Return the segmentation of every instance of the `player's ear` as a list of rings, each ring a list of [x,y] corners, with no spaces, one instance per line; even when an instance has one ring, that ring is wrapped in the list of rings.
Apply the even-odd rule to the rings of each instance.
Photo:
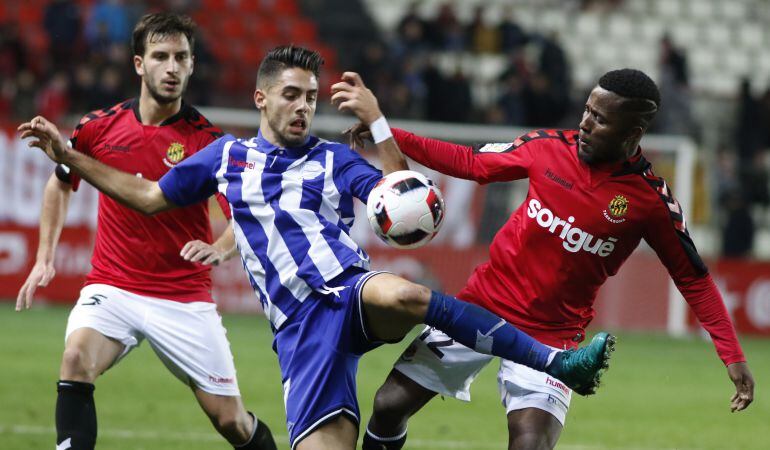
[[[642,125],[636,125],[630,129],[625,141],[629,145],[634,142],[638,142],[642,137],[644,133],[645,129]]]
[[[257,109],[261,111],[264,109],[266,98],[266,94],[262,89],[258,88],[257,88],[254,93],[254,102]]]
[[[138,55],[134,55],[133,58],[133,62],[135,70],[135,71],[140,77],[144,75],[143,58],[143,57]]]

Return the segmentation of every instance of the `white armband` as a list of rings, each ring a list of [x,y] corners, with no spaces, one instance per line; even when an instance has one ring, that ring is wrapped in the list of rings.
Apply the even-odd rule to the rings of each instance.
[[[377,144],[382,142],[392,137],[392,133],[390,128],[385,117],[381,116],[376,120],[369,126],[372,136],[374,143]]]

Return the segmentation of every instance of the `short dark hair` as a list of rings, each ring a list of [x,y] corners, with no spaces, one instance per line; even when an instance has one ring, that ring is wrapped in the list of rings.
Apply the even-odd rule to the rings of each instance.
[[[598,83],[599,87],[612,92],[628,100],[623,103],[623,107],[626,111],[638,114],[643,126],[646,128],[652,120],[660,107],[661,99],[660,93],[658,87],[652,79],[641,70],[627,68],[607,72],[600,78]]]
[[[323,57],[316,51],[311,50],[291,44],[277,47],[270,50],[261,63],[258,71],[257,80],[257,86],[264,86],[277,75],[287,69],[295,67],[310,71],[318,78],[320,73],[320,68],[324,63]]]
[[[195,24],[189,16],[170,13],[156,13],[144,15],[135,26],[132,36],[132,50],[134,55],[143,56],[146,50],[146,43],[151,41],[156,37],[166,37],[179,34],[183,34],[187,39],[190,45],[191,53],[194,46],[194,36],[196,28]]]

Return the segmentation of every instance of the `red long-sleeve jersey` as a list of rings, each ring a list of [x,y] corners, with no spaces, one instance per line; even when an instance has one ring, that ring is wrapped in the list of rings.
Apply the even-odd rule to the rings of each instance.
[[[494,143],[476,146],[463,146],[417,136],[394,128],[393,135],[403,152],[419,163],[448,175],[481,183],[500,182],[529,178],[529,191],[526,199],[497,233],[491,245],[489,261],[477,267],[458,297],[486,308],[526,331],[543,343],[557,347],[572,347],[585,338],[585,328],[594,316],[593,304],[599,287],[616,272],[643,239],[653,248],[697,317],[711,336],[719,356],[725,364],[746,361],[720,295],[689,235],[681,208],[663,179],[655,176],[640,150],[634,157],[611,168],[595,168],[578,159],[577,131],[555,130],[532,131],[510,143]]]
[[[209,221],[208,203],[204,202],[150,216],[138,213],[100,192],[94,253],[91,260],[92,268],[86,278],[86,285],[100,283],[107,284],[142,295],[180,302],[206,301],[212,303],[210,267],[184,260],[179,254],[186,242],[197,239],[208,243],[212,242],[212,233]],[[152,180],[158,180],[176,164],[201,149],[221,135],[221,131],[192,107],[183,103],[181,110],[158,126],[143,125],[139,116],[139,100],[133,99],[84,115],[69,141],[74,149],[115,168]],[[76,191],[81,179],[59,167],[56,174],[63,180],[71,183]],[[226,200],[218,194],[217,199],[228,219],[231,211]]]

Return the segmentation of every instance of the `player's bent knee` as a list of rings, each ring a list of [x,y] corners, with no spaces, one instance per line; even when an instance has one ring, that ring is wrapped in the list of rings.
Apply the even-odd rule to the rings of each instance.
[[[76,347],[69,347],[64,350],[62,357],[62,361],[60,371],[60,378],[67,380],[92,383],[98,375],[95,363],[88,360],[80,349]]]
[[[426,287],[410,282],[402,282],[391,292],[391,306],[400,312],[412,315],[424,316],[430,301],[431,291]]]

